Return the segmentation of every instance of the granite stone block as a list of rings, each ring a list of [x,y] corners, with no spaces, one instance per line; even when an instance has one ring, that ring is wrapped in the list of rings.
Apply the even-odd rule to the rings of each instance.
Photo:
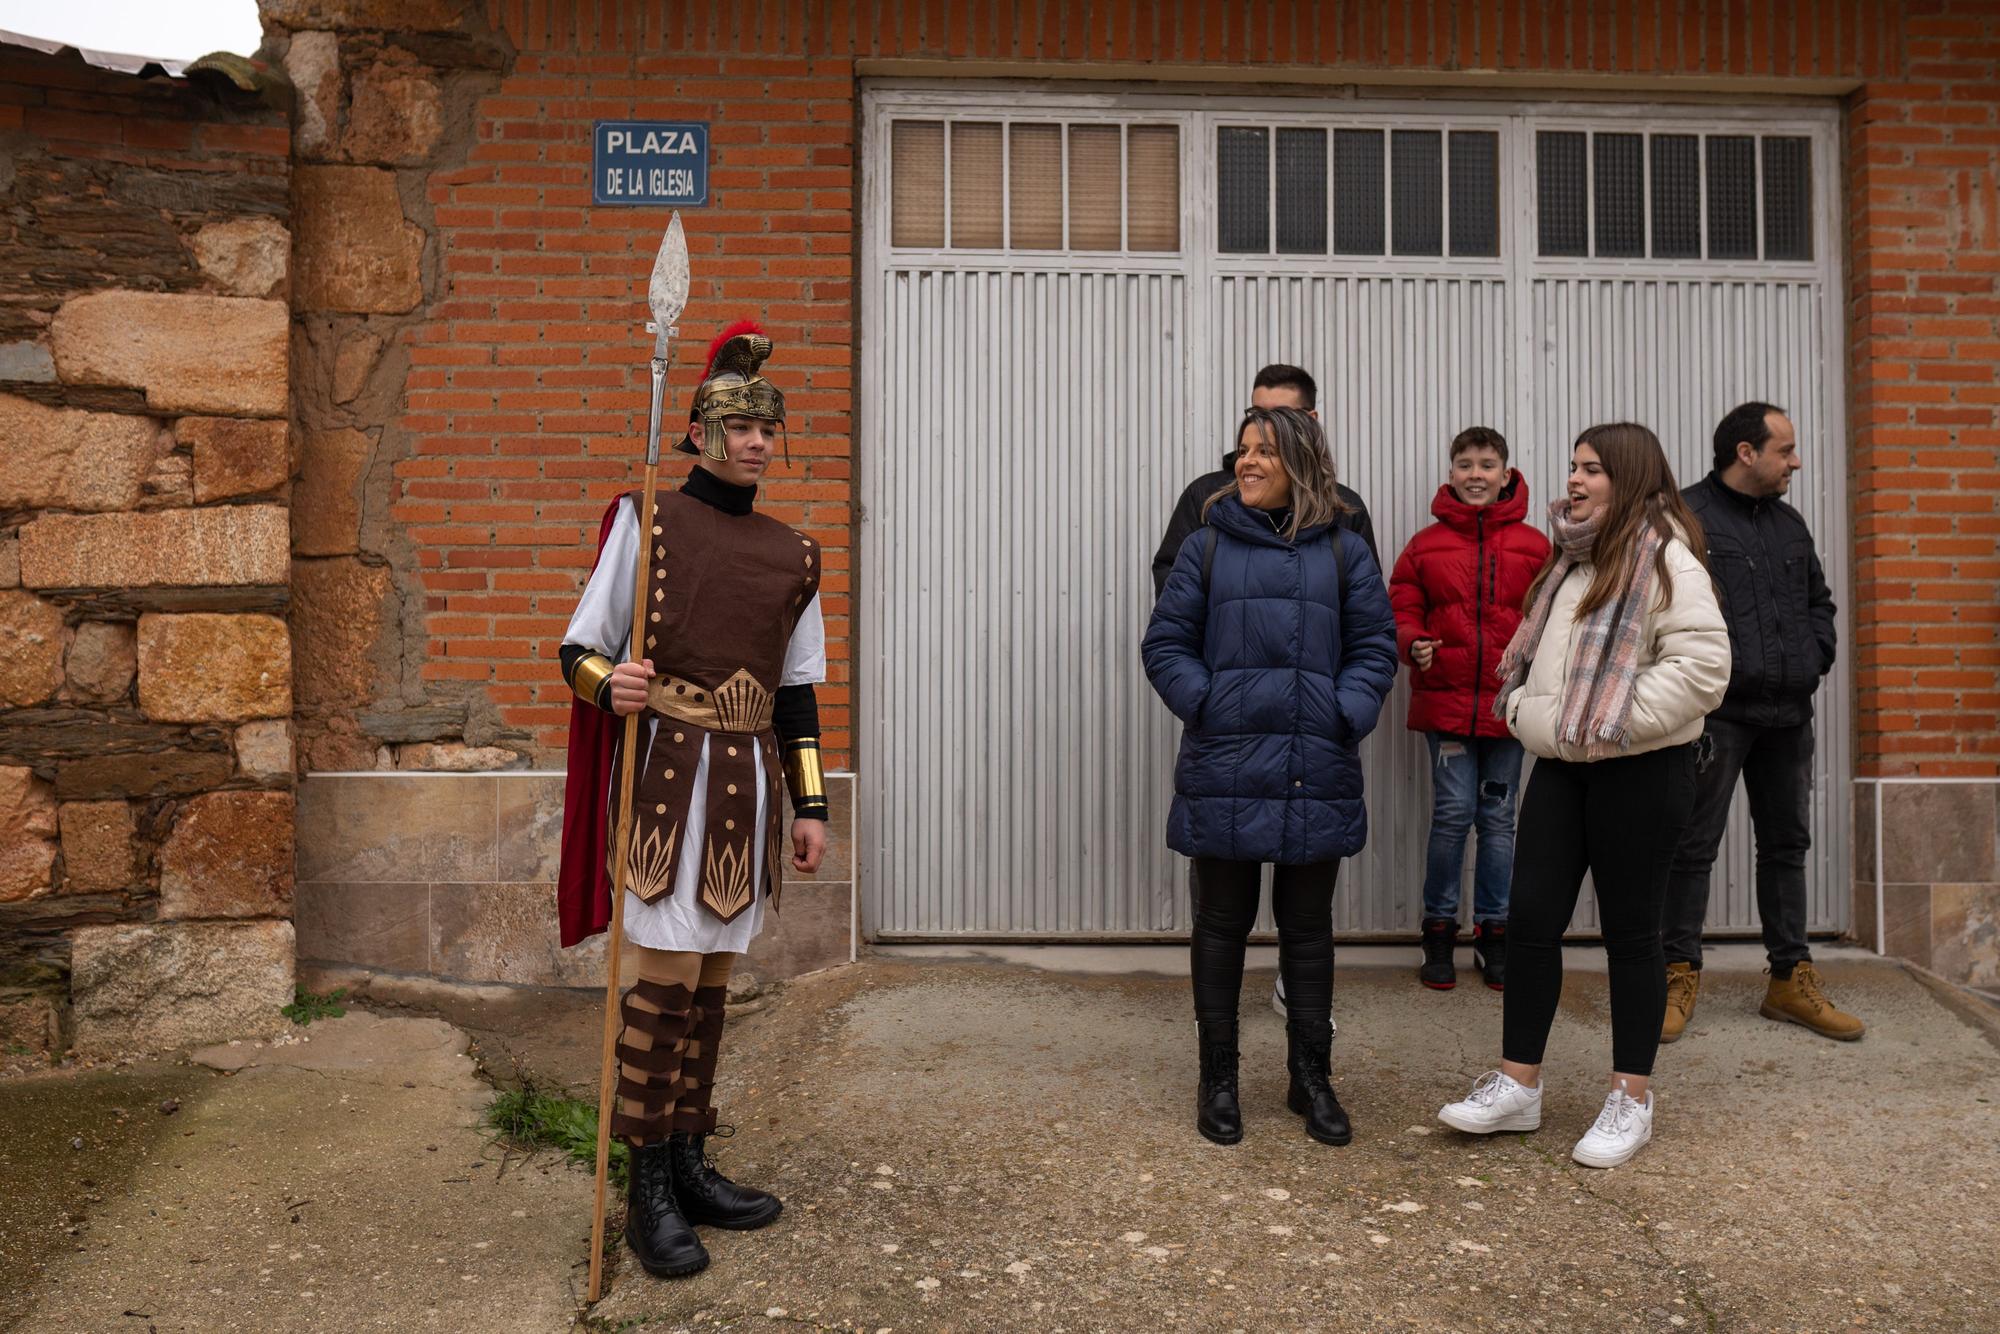
[[[496,779],[486,775],[356,774],[308,776],[299,786],[299,877],[306,880],[361,882],[443,882],[484,884],[497,880]]]
[[[1981,883],[2000,881],[2000,826],[1996,826],[1996,797],[2000,797],[2000,783],[1896,783],[1883,786],[1883,879],[1900,883]]]
[[[545,881],[553,884],[559,877],[565,777],[559,774],[524,773],[495,776],[498,807],[498,879],[504,881]]]
[[[429,886],[422,883],[364,883],[309,881],[297,884],[294,894],[294,920],[299,958],[318,962],[351,964],[412,973],[426,973],[429,968]]]

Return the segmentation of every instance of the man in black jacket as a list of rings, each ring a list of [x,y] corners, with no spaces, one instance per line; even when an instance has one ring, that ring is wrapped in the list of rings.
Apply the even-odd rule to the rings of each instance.
[[[1771,977],[1760,1013],[1843,1041],[1861,1038],[1866,1024],[1836,1008],[1825,994],[1807,949],[1805,859],[1810,848],[1809,805],[1814,744],[1812,695],[1836,660],[1835,607],[1808,529],[1799,512],[1781,500],[1800,465],[1794,426],[1780,408],[1752,401],[1729,412],[1713,435],[1715,471],[1682,493],[1705,531],[1708,565],[1728,627],[1733,659],[1725,702],[1706,720],[1694,812],[1673,865],[1663,913],[1663,943],[1668,966],[1668,1004],[1661,1040],[1679,1038],[1696,1004],[1701,966],[1701,936],[1712,872],[1739,773],[1748,791],[1756,845],[1756,896]]]
[[[1203,526],[1203,507],[1208,498],[1233,481],[1236,450],[1233,446],[1223,455],[1220,470],[1201,476],[1184,489],[1171,514],[1167,530],[1152,562],[1152,575],[1157,600],[1185,540]],[[1267,409],[1285,407],[1300,409],[1317,420],[1315,379],[1304,369],[1285,364],[1273,364],[1263,367],[1255,376],[1250,407]],[[1381,566],[1370,518],[1360,494],[1336,482],[1336,493],[1348,509],[1335,520],[1338,525],[1357,533]],[[1281,1015],[1287,1013],[1282,977],[1274,988],[1273,1006]],[[1190,893],[1196,888],[1190,868]]]
[[[1157,600],[1184,540],[1203,526],[1202,510],[1207,498],[1234,480],[1234,444],[1222,457],[1221,469],[1197,478],[1184,490],[1176,504],[1151,566]],[[1315,379],[1304,369],[1283,364],[1271,364],[1260,370],[1254,380],[1250,407],[1263,408],[1291,407],[1304,411],[1317,420]],[[1370,517],[1362,498],[1350,488],[1336,483],[1337,495],[1350,508],[1336,522],[1359,535],[1380,564]]]

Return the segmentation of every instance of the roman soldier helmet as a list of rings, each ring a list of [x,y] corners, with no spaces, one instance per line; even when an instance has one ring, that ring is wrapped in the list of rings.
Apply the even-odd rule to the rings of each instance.
[[[729,325],[712,342],[701,383],[695,393],[689,420],[700,420],[705,437],[699,449],[687,435],[675,447],[690,455],[698,452],[718,462],[727,460],[726,437],[721,423],[727,416],[743,416],[783,423],[785,414],[783,394],[759,370],[774,349],[771,340],[754,321],[745,319]]]

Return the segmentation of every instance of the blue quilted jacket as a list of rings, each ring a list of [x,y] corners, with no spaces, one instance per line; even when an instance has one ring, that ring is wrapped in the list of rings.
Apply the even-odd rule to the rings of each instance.
[[[1302,529],[1293,543],[1276,534],[1269,519],[1231,496],[1217,503],[1207,518],[1215,546],[1204,589],[1204,563],[1211,536],[1198,530],[1181,547],[1142,643],[1144,666],[1157,693],[1185,726],[1168,829],[1168,846],[1183,855],[1302,864],[1352,856],[1366,844],[1366,815],[1358,743],[1373,730],[1397,669],[1395,624],[1379,566],[1363,541],[1348,531],[1322,526]],[[1336,594],[1333,542],[1339,541],[1339,589]]]

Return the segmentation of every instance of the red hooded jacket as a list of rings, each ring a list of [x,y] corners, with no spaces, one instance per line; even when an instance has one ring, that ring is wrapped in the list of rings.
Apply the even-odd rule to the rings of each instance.
[[[1424,672],[1411,667],[1412,693],[1407,727],[1465,736],[1505,737],[1509,729],[1493,712],[1499,659],[1519,624],[1526,591],[1552,550],[1547,536],[1523,521],[1528,511],[1528,486],[1518,470],[1513,470],[1498,499],[1482,508],[1465,505],[1448,484],[1440,487],[1430,509],[1437,522],[1420,531],[1399,555],[1390,580],[1390,596],[1397,623],[1399,658],[1411,664],[1410,645],[1417,639],[1439,640],[1432,666]]]

